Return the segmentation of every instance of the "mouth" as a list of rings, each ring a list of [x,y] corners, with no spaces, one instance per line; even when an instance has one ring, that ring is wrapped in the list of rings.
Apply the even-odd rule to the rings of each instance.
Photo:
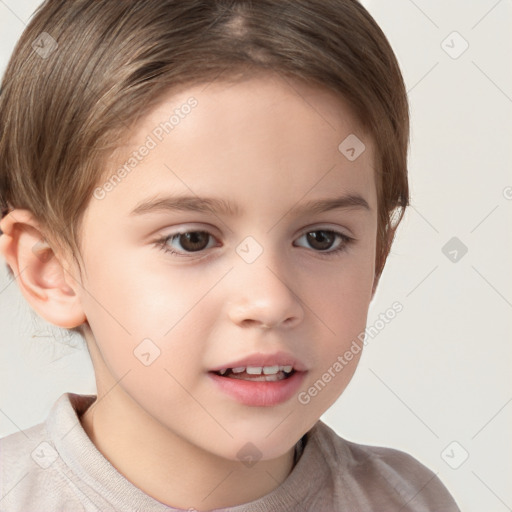
[[[273,407],[287,402],[296,394],[306,378],[307,371],[301,371],[289,365],[281,366],[261,367],[233,367],[207,372],[213,383],[224,395],[246,406],[261,407]]]
[[[296,371],[292,365],[276,365],[272,366],[243,366],[231,368],[227,368],[211,372],[221,377],[256,382],[274,382],[288,379],[293,376]]]
[[[242,358],[229,361],[209,369],[208,374],[215,386],[225,395],[246,406],[265,407],[270,407],[285,403],[291,399],[305,380],[309,367],[298,358],[288,352],[281,351],[270,353],[253,353]]]

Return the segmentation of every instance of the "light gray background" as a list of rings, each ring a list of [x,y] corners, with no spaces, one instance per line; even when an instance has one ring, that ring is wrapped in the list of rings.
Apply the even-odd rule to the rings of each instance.
[[[340,434],[355,442],[393,447],[410,453],[438,474],[464,511],[504,512],[512,509],[512,436],[512,389],[510,376],[512,319],[511,231],[512,227],[512,73],[510,68],[512,0],[451,1],[367,0],[363,2],[387,35],[400,62],[409,94],[412,119],[411,149],[409,162],[412,205],[404,219],[369,314],[369,326],[398,299],[405,309],[368,343],[354,379],[337,403],[321,418]],[[55,400],[64,392],[95,393],[92,366],[79,338],[70,338],[32,313],[14,282],[10,282],[2,265],[0,269],[0,437],[43,421]],[[4,70],[15,44],[39,1],[29,0],[0,0],[0,75]],[[450,261],[441,249],[454,236],[469,249],[457,262]],[[54,336],[68,344],[52,342]],[[469,46],[461,55],[465,40]],[[470,456],[456,469],[466,455]]]

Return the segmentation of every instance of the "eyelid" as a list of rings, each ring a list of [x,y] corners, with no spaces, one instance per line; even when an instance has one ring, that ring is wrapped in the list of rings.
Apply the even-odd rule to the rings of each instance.
[[[211,238],[218,242],[219,236],[216,236],[214,232],[217,231],[213,226],[203,227],[195,225],[194,227],[187,224],[183,224],[168,233],[165,233],[158,237],[152,242],[164,250],[167,241],[180,235],[188,233],[204,232]],[[197,254],[197,259],[207,257],[206,252],[219,245],[217,245],[208,249],[204,249],[200,251],[187,253],[186,251],[182,253],[169,249],[169,252],[174,252],[182,256],[190,258],[195,254]]]
[[[196,228],[185,225],[181,225],[178,229],[166,235],[163,235],[152,243],[165,252],[170,253],[175,257],[192,260],[203,260],[209,257],[212,252],[208,249],[212,249],[216,246],[203,249],[199,251],[183,252],[172,249],[168,247],[168,241],[186,233],[193,233],[202,232],[213,239],[217,240],[217,237],[213,234],[211,229]],[[320,231],[332,232],[335,238],[341,239],[341,243],[335,249],[323,251],[312,251],[322,257],[327,258],[336,256],[338,254],[346,251],[350,245],[358,240],[351,235],[346,234],[344,229],[322,225],[313,225],[304,227],[293,239],[301,238],[311,232]],[[294,246],[295,247],[307,248],[301,245]]]
[[[297,233],[297,236],[300,236],[311,231],[323,230],[330,231],[336,231],[350,238],[357,239],[349,228],[336,225],[329,225],[326,223],[318,222],[320,223],[313,223],[300,229]],[[195,224],[182,224],[167,233],[167,236],[172,236],[174,235],[192,232],[199,232],[203,231],[213,235],[216,233],[220,233],[220,231],[212,225],[199,223]]]
[[[329,225],[328,223],[324,223],[320,222],[321,223],[314,223],[301,229],[299,233],[301,236],[306,233],[313,231],[317,231],[321,230],[338,232],[343,235],[356,241],[356,238],[351,230],[346,227],[344,227],[337,225]]]
[[[212,237],[216,233],[221,233],[218,229],[211,225],[198,223],[199,224],[181,224],[177,227],[172,228],[165,228],[162,230],[164,234],[169,230],[166,236],[171,236],[185,233],[196,232],[206,232],[212,235]]]

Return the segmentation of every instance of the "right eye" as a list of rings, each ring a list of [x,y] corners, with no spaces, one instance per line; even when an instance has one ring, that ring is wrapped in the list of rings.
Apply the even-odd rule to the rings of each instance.
[[[207,248],[207,242],[209,238],[214,236],[206,231],[187,231],[168,235],[156,241],[156,245],[166,253],[169,253],[178,256],[186,256],[186,252],[199,252]],[[182,247],[184,251],[176,250],[169,246],[169,242],[174,242],[177,241]]]

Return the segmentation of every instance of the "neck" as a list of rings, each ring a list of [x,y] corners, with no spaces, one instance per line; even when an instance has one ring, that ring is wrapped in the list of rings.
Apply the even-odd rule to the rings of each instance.
[[[238,461],[228,460],[206,451],[172,432],[155,420],[117,387],[106,395],[98,393],[98,398],[82,416],[80,420],[85,431],[98,450],[127,480],[150,496],[171,507],[187,509],[192,507],[199,511],[235,506],[255,500],[273,491],[287,478],[293,468],[294,460],[294,449],[273,460],[261,460],[250,466]]]

